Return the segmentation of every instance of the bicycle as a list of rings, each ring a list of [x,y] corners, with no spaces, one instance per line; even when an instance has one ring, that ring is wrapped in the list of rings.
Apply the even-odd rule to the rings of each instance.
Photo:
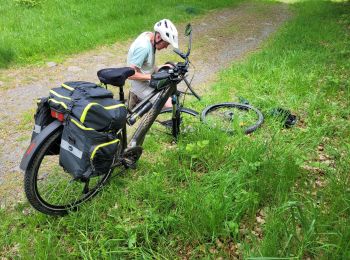
[[[21,169],[25,171],[24,184],[26,196],[29,202],[36,210],[49,215],[64,215],[77,208],[83,203],[93,198],[109,180],[113,172],[117,168],[123,171],[128,168],[135,168],[135,164],[142,154],[142,145],[146,135],[157,118],[163,115],[172,115],[170,120],[160,119],[156,121],[170,130],[174,138],[178,138],[181,128],[183,115],[194,117],[199,115],[196,111],[185,108],[179,102],[180,91],[177,90],[177,85],[183,81],[194,96],[199,97],[193,90],[186,78],[190,64],[189,57],[191,51],[192,31],[190,23],[185,30],[185,34],[189,39],[187,53],[182,53],[179,49],[173,50],[185,61],[176,63],[174,67],[154,74],[155,91],[128,113],[127,120],[127,125],[133,125],[140,117],[142,121],[127,144],[127,129],[126,125],[116,134],[120,143],[116,153],[113,157],[113,162],[109,170],[103,174],[84,180],[75,180],[60,166],[58,161],[61,138],[63,130],[63,116],[56,114],[57,118],[42,131],[30,144],[21,162]],[[134,69],[127,68],[113,68],[100,70],[97,74],[103,86],[111,85],[119,88],[119,100],[125,102],[123,87],[127,78],[134,74]],[[162,109],[168,97],[172,97],[172,108]],[[158,94],[156,101],[152,104],[149,100]]]

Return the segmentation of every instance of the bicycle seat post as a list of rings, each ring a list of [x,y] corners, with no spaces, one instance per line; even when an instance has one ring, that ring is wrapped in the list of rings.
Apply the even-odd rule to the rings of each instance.
[[[124,101],[125,96],[124,95],[123,86],[118,87],[120,88],[119,94],[119,98],[121,102],[125,103],[125,99]]]

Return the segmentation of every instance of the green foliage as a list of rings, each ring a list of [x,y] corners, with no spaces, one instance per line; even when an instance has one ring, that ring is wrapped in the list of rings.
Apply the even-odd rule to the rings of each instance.
[[[15,59],[15,53],[13,49],[8,47],[6,47],[2,45],[1,47],[0,45],[0,67],[5,68]]]
[[[209,0],[201,1],[168,1],[165,6],[164,1],[143,1],[133,0],[129,1],[119,0],[95,0],[84,3],[80,1],[26,0],[16,0],[12,1],[0,0],[0,22],[1,26],[0,45],[0,68],[18,64],[24,64],[47,61],[47,59],[62,59],[67,55],[96,47],[102,45],[126,40],[146,30],[152,30],[154,23],[160,19],[166,17],[176,22],[184,21],[188,22],[206,11],[233,5],[242,0],[224,0],[213,2]]]
[[[32,8],[38,6],[42,3],[42,0],[16,0],[14,1],[18,7],[19,6],[20,6],[28,8]]]

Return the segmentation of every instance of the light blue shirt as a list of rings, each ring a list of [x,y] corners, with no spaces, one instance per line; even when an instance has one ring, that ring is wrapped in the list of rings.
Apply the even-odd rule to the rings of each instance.
[[[152,32],[145,32],[140,34],[132,44],[129,49],[128,53],[127,62],[128,66],[133,65],[139,68],[141,72],[147,74],[151,74],[154,72],[155,56],[153,51],[153,47],[150,41],[149,35]],[[154,89],[149,87],[149,81],[131,80],[131,91],[135,94],[141,99],[143,99],[151,93]]]

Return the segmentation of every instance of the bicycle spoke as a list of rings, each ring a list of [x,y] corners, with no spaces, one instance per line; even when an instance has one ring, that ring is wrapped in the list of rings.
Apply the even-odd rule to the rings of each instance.
[[[78,205],[92,197],[98,192],[100,187],[104,184],[111,174],[109,173],[100,176],[92,177],[87,190],[83,193],[85,183],[84,183],[79,180],[73,180],[73,177],[69,174],[60,166],[58,153],[59,143],[58,138],[60,141],[60,131],[47,140],[47,144],[42,147],[39,153],[39,157],[35,158],[36,162],[34,163],[33,167],[26,171],[25,180],[25,188],[27,197],[30,203],[37,209],[47,214],[60,215],[67,213],[67,210],[75,208]]]
[[[227,133],[240,132],[248,134],[252,132],[256,129],[261,125],[263,121],[263,117],[260,111],[248,105],[241,104],[235,103],[224,103],[212,105],[203,110],[201,117],[201,120],[213,128],[219,129]]]

